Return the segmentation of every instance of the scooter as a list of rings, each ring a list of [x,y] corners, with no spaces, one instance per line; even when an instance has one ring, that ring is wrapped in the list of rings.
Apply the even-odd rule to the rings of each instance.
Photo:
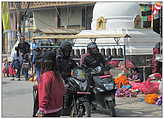
[[[96,107],[96,109],[98,109],[102,110],[106,112],[113,117],[117,116],[116,115],[115,108],[115,93],[116,89],[114,81],[111,75],[98,75],[102,70],[103,69],[99,66],[94,69],[92,69],[91,74],[95,83],[95,86],[93,90],[95,95],[95,101],[93,101],[93,102]]]
[[[67,91],[73,95],[73,98],[71,106],[71,115],[69,116],[74,117],[84,117],[82,116],[90,117],[91,115],[91,105],[88,98],[91,93],[89,91],[89,85],[88,80],[83,69],[79,67],[78,68],[74,68],[72,72],[72,76],[67,80],[68,82],[68,86]]]

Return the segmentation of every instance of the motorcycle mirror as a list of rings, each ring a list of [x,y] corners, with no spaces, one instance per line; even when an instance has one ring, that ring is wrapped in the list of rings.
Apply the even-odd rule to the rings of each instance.
[[[106,61],[111,61],[113,57],[112,56],[108,56],[106,59]]]

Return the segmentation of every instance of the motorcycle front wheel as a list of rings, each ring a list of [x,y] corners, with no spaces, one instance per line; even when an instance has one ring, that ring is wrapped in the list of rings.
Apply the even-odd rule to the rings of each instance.
[[[82,104],[78,103],[78,100],[77,103],[73,105],[71,112],[71,117],[91,117],[91,107],[89,102],[83,102]]]
[[[84,114],[82,114],[86,117],[91,117],[91,104],[88,102],[84,102],[83,104],[85,109],[84,110]]]
[[[115,106],[113,105],[115,105],[113,101],[108,101],[107,105],[108,105],[109,112],[108,112],[111,116],[112,117],[116,117]]]

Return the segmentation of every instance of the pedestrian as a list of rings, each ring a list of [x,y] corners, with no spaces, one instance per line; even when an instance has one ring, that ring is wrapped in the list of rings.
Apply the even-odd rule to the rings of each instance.
[[[12,78],[11,80],[14,80],[14,78],[16,74],[16,72],[12,65],[11,60],[9,63],[9,75],[13,77]]]
[[[27,52],[24,56],[22,66],[22,73],[24,76],[26,81],[27,81],[29,77],[29,73],[28,73],[31,66],[30,59],[29,58],[29,54]]]
[[[20,53],[22,53],[23,58],[26,53],[30,53],[30,44],[29,43],[25,41],[25,37],[23,36],[21,36],[21,39],[18,45],[18,50],[19,48]]]
[[[35,40],[36,39],[33,39],[31,45],[30,44],[31,54],[30,52],[31,57],[32,71],[33,74],[34,63],[34,60],[36,52],[36,50],[38,46]]]
[[[4,75],[5,78],[6,74],[8,78],[9,75],[9,70],[8,69],[9,65],[8,60],[9,59],[5,58],[2,64],[2,71]]]
[[[15,51],[11,57],[12,57],[12,66],[15,70],[16,68],[16,73],[15,77],[19,79],[17,80],[20,80],[20,74],[22,66],[23,59],[21,54],[20,53],[19,48],[17,47],[15,47]]]
[[[42,59],[41,70],[41,76],[38,85],[38,91],[39,107],[38,111],[36,115],[36,116],[41,117],[59,117],[60,115],[60,113],[63,107],[63,103],[64,89],[64,83],[61,76],[60,75],[57,71],[56,68],[56,62],[55,57],[53,52],[46,52],[46,53]]]
[[[33,58],[34,67],[36,75],[36,78],[38,82],[40,80],[41,68],[41,64],[40,60],[42,56],[42,52],[40,48],[37,48],[35,54]],[[44,55],[44,54],[43,53],[43,55]]]
[[[65,82],[67,84],[68,77],[72,76],[71,75],[71,70],[76,67],[77,67],[77,65],[70,55],[71,55],[72,48],[72,44],[68,41],[63,41],[60,45],[56,58],[57,66],[57,68]],[[71,104],[72,102],[73,95],[68,92],[64,95],[64,105],[62,115],[66,116],[70,115]]]

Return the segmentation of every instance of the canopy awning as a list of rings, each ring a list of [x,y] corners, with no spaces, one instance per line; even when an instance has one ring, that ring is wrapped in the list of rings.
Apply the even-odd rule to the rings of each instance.
[[[39,36],[31,38],[33,39],[37,39],[35,40],[40,39],[89,39],[104,38],[120,38],[131,37],[127,34],[117,34],[111,35],[113,34],[105,35],[86,35],[88,34],[82,35],[78,34],[76,35],[52,35],[44,36],[46,35],[42,36]]]

